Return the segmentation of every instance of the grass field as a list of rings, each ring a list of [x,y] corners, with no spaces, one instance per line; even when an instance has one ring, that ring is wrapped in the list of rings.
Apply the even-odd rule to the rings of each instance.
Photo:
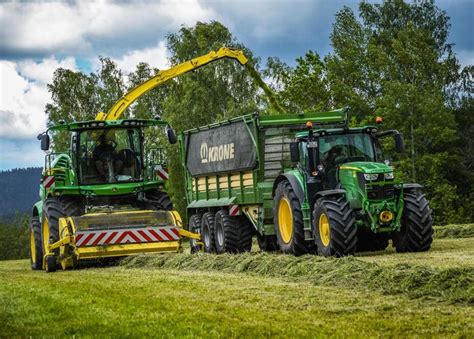
[[[194,255],[181,254],[138,257],[126,260],[119,267],[93,268],[47,274],[30,270],[27,260],[0,262],[0,337],[21,336],[126,336],[205,337],[324,337],[328,336],[375,337],[379,336],[400,337],[474,337],[474,238],[448,238],[436,239],[430,252],[413,254],[396,254],[391,250],[339,259],[327,259],[311,256],[298,257],[254,253],[236,256]]]

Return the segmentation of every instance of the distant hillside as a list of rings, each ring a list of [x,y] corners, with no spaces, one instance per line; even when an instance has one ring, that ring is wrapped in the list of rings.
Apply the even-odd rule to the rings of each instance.
[[[28,168],[24,169],[16,169],[5,171],[0,171],[0,186],[2,194],[0,200],[0,217],[3,219],[8,216],[12,216],[18,213],[29,213],[34,203],[39,200],[39,186],[42,169],[40,168]]]

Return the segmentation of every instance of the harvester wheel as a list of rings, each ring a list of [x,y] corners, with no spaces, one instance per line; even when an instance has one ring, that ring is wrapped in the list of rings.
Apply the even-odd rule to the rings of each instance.
[[[56,249],[51,252],[48,250],[49,244],[59,241],[59,218],[64,217],[66,214],[63,209],[63,207],[60,198],[52,197],[45,200],[43,207],[43,217],[42,221],[41,234],[43,249],[43,255],[50,254],[54,256],[59,256],[59,249]],[[48,261],[46,267],[48,271],[55,271],[54,263],[57,261]]]
[[[304,227],[303,216],[300,203],[293,189],[288,181],[286,180],[279,183],[275,191],[273,213],[275,227],[275,231],[278,245],[282,252],[287,253],[291,253],[297,256],[305,254],[309,252],[308,246],[305,240],[304,233]]]
[[[163,210],[172,211],[173,209],[173,205],[171,200],[169,196],[166,192],[158,191],[154,192],[151,192],[147,193],[147,198],[154,201],[153,206],[150,207],[157,210]]]
[[[357,236],[357,227],[355,223],[355,219],[351,208],[348,201],[343,197],[335,198],[321,198],[316,201],[313,212],[313,222],[314,226],[315,240],[319,254],[326,257],[331,256],[341,256],[353,254],[356,250]]]
[[[201,225],[202,215],[198,214],[195,214],[190,217],[189,222],[189,227],[191,232],[201,234]],[[194,239],[189,239],[190,243],[191,251],[191,253],[195,253],[200,251],[201,250],[200,245],[198,245],[196,240]]]
[[[397,252],[419,252],[429,250],[432,242],[433,226],[432,210],[430,209],[428,201],[422,193],[413,192],[415,193],[404,193],[404,209],[401,222],[401,228],[399,232],[394,232],[392,237],[394,246]]]
[[[389,241],[389,235],[386,233],[375,234],[369,230],[360,230],[357,236],[357,241],[356,250],[357,252],[370,251],[381,251],[386,249],[388,245]]]
[[[239,252],[239,242],[240,234],[236,218],[230,217],[228,211],[224,210],[219,210],[215,215],[215,242],[216,252],[220,254],[225,252],[234,253]]]
[[[215,216],[213,212],[208,212],[203,214],[202,218],[201,227],[201,231],[202,241],[204,245],[204,252],[211,253],[215,252],[215,233],[214,229],[215,225]]]
[[[246,216],[241,216],[237,218],[237,226],[240,233],[239,244],[239,252],[248,252],[251,250],[252,246],[252,239],[255,232],[255,230],[253,226]]]
[[[41,270],[42,268],[43,256],[43,252],[41,236],[41,225],[39,217],[32,217],[30,223],[30,258],[31,266],[32,270]]]
[[[260,250],[267,252],[271,252],[279,250],[278,249],[278,245],[277,240],[275,235],[261,235],[257,233],[257,239]]]

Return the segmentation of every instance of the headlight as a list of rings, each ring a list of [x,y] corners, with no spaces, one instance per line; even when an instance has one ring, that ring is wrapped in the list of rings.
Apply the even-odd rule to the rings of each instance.
[[[365,180],[370,181],[378,180],[377,179],[379,174],[364,174],[364,176]]]
[[[394,173],[392,172],[388,172],[390,173],[385,173],[384,176],[385,179],[388,180],[393,180],[394,178]]]

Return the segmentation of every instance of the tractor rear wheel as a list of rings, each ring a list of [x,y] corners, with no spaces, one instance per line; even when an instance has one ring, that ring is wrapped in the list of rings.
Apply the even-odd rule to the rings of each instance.
[[[190,217],[189,224],[189,228],[191,232],[201,234],[201,225],[202,215],[198,214],[195,214]],[[191,249],[191,253],[195,253],[200,251],[201,250],[200,245],[197,244],[197,240],[193,239],[189,239]]]
[[[160,191],[152,191],[154,192],[149,192],[146,194],[147,198],[153,201],[153,202],[149,208],[156,210],[161,210],[172,211],[173,209],[173,204],[169,196],[166,192]]]
[[[372,251],[381,251],[386,249],[388,245],[389,241],[389,235],[386,233],[382,233],[376,234],[369,230],[360,230],[357,236],[357,241],[356,250],[357,252]]]
[[[357,236],[357,228],[352,210],[347,200],[343,196],[331,198],[321,198],[316,201],[313,212],[313,221],[316,246],[319,254],[326,257],[331,256],[341,256],[353,254],[356,250]]]
[[[278,249],[278,245],[277,240],[275,235],[261,235],[257,233],[257,239],[260,250],[267,252],[271,252],[279,250]]]
[[[230,217],[228,211],[224,210],[219,210],[215,215],[215,221],[214,225],[215,229],[215,247],[218,254],[226,252],[231,253],[235,253],[239,252],[239,246],[240,234],[236,218]]]
[[[41,236],[41,223],[38,217],[32,217],[30,223],[30,258],[31,266],[32,270],[41,270],[43,262],[43,250]]]
[[[201,234],[202,240],[204,247],[204,252],[211,253],[215,252],[215,216],[213,212],[208,212],[203,214],[201,224]]]
[[[304,227],[303,216],[300,203],[290,183],[286,180],[279,183],[275,191],[273,213],[275,227],[275,231],[278,245],[282,252],[287,253],[291,253],[297,256],[303,255],[309,252],[308,246],[305,240],[304,233]]]
[[[395,232],[392,236],[394,246],[397,252],[420,252],[429,250],[432,242],[433,226],[432,210],[430,209],[428,201],[421,192],[412,192],[408,193],[404,193],[404,209],[401,222],[401,228],[399,232]]]

